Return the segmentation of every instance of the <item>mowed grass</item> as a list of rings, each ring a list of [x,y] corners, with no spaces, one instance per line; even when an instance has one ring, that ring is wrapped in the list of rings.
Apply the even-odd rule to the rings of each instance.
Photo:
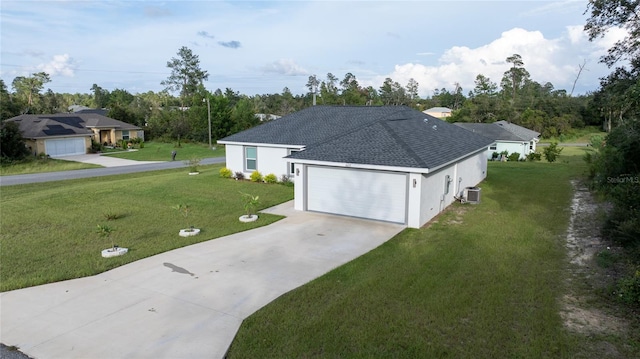
[[[481,183],[481,203],[477,205],[455,204],[426,228],[406,230],[373,251],[281,297],[245,320],[228,353],[229,358],[561,358],[571,358],[579,346],[580,339],[564,330],[560,313],[564,282],[563,271],[566,265],[565,234],[570,213],[569,207],[572,191],[569,180],[584,170],[581,158],[584,148],[564,151],[558,163],[537,162],[489,163],[488,179]]]
[[[196,157],[200,159],[214,157],[225,157],[224,146],[214,144],[215,150],[210,149],[207,144],[183,142],[180,147],[176,147],[176,143],[154,142],[145,142],[143,148],[133,151],[107,153],[106,155],[126,159],[142,161],[170,161],[172,151],[177,151],[176,161],[186,161]]]
[[[4,165],[0,166],[0,175],[12,175],[23,174],[40,173],[60,171],[66,171],[83,169],[98,168],[103,167],[98,165],[55,159],[39,160],[34,158],[32,160],[10,165]]]
[[[244,213],[240,191],[260,196],[260,210],[293,199],[293,188],[275,184],[255,183],[218,178],[219,166],[202,166],[201,175],[191,176],[181,169],[66,181],[2,187],[0,199],[0,291],[4,291],[68,279],[92,275],[149,256],[176,248],[268,224],[278,220],[278,216],[262,214],[256,223],[240,223],[237,218]],[[105,259],[101,257],[101,250],[111,247],[111,240],[101,238],[95,231],[97,224],[107,224],[116,230],[111,234],[116,244],[129,249],[129,253],[120,257]],[[171,207],[181,203],[189,204],[193,210],[187,221]],[[177,233],[189,224],[201,229],[201,235],[184,238]],[[105,218],[105,214],[115,214],[121,218],[109,221]]]

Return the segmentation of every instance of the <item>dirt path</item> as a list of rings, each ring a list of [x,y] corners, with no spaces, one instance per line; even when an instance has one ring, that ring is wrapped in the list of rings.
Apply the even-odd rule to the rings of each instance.
[[[630,324],[626,319],[615,315],[613,308],[607,308],[598,297],[596,291],[604,289],[615,281],[615,274],[611,268],[604,268],[597,263],[598,257],[614,256],[620,250],[608,244],[600,237],[600,231],[603,221],[604,212],[608,209],[595,200],[592,194],[582,182],[572,181],[574,192],[571,208],[571,215],[566,240],[569,258],[567,282],[567,292],[562,299],[562,309],[561,314],[565,325],[570,331],[589,337],[588,345],[582,348],[584,357],[593,358],[625,358],[624,351],[616,346],[620,344],[605,339],[609,336],[625,337]]]

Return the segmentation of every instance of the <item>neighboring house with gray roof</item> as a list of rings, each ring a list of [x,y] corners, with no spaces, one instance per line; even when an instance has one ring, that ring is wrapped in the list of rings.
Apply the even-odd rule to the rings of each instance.
[[[475,186],[485,178],[487,169],[486,148],[494,141],[405,106],[314,106],[219,140],[226,148],[226,166],[233,171],[248,174],[256,170],[263,174],[288,175],[295,181],[295,209],[328,213],[406,224],[414,228],[421,227],[462,195],[466,187]]]
[[[85,154],[91,146],[91,141],[94,140],[107,145],[114,144],[118,141],[136,138],[144,138],[144,132],[139,127],[95,113],[63,113],[59,114],[50,114],[34,115],[28,114],[17,116],[7,120],[17,123],[24,139],[31,152],[35,154],[43,153],[53,157]]]
[[[454,124],[495,141],[492,145],[489,146],[486,153],[488,158],[492,158],[494,152],[501,153],[505,151],[510,154],[516,152],[520,154],[520,159],[525,159],[528,154],[535,152],[540,133],[528,129],[505,121],[500,121],[493,123],[463,123],[459,122]]]
[[[452,115],[452,111],[450,108],[444,107],[433,107],[423,111],[423,113],[442,119],[449,117]]]

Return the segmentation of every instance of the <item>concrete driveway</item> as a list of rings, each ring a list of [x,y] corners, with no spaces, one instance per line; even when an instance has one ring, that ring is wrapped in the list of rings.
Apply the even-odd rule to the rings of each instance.
[[[56,157],[56,159],[94,164],[100,165],[106,167],[114,167],[135,165],[155,163],[160,163],[163,161],[138,161],[125,159],[109,156],[98,154],[84,154],[82,155],[76,155],[68,156]]]
[[[39,358],[223,358],[243,319],[283,294],[379,246],[404,228],[400,225],[313,213],[294,211],[292,201],[263,212],[286,215],[286,218],[268,226],[178,249],[138,261],[95,276],[7,292],[0,293],[1,317],[1,343],[18,347],[26,354]],[[102,260],[96,252],[96,260]]]

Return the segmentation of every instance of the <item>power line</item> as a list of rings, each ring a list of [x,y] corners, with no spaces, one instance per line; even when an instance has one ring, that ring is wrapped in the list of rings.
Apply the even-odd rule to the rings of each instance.
[[[159,74],[166,75],[170,72],[164,72],[142,71],[120,70],[91,69],[72,68],[73,71],[84,72],[93,72],[114,73],[118,73],[141,74]],[[8,64],[0,63],[0,66],[9,67],[14,67],[25,68],[25,65]]]

